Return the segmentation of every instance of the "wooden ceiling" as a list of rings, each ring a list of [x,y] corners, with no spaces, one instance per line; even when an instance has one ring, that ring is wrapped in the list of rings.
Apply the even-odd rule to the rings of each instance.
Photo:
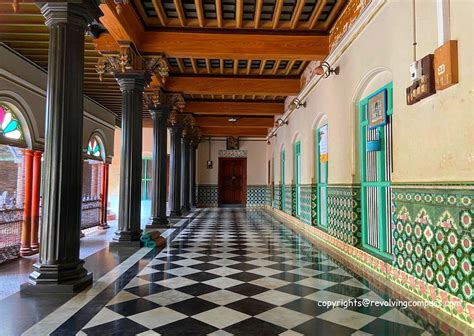
[[[274,116],[283,113],[285,96],[298,94],[300,87],[300,77],[310,60],[323,60],[329,52],[329,31],[346,4],[348,0],[135,0],[124,6],[119,14],[113,0],[101,5],[104,15],[100,20],[102,25],[107,31],[95,40],[87,35],[85,45],[85,65],[84,88],[87,95],[111,110],[121,119],[121,95],[114,77],[105,74],[102,83],[98,78],[95,67],[102,52],[118,51],[117,41],[130,40],[143,57],[164,55],[170,70],[170,75],[162,86],[165,91],[182,93],[186,101],[185,112],[193,113],[205,136],[266,136],[268,128],[272,126]],[[49,33],[38,7],[29,1],[21,2],[17,13],[13,13],[12,1],[0,0],[0,40],[47,70]],[[236,117],[237,121],[229,122],[229,117]],[[144,110],[144,118],[148,119],[148,112]]]

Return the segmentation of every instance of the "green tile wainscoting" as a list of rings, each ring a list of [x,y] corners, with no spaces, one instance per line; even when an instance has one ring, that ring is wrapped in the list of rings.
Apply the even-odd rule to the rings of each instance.
[[[343,241],[348,244],[355,246],[360,246],[361,240],[361,218],[360,195],[360,186],[356,185],[340,185],[334,186],[328,185],[328,233],[333,236]]]
[[[393,234],[394,240],[394,266],[405,272],[425,281],[443,290],[469,302],[473,302],[474,275],[473,271],[474,255],[473,243],[474,231],[474,189],[445,189],[441,186],[428,188],[408,188],[395,186],[393,192],[395,225]]]
[[[281,210],[281,194],[282,196],[281,190],[281,186],[279,185],[275,185],[274,187],[274,191],[273,202],[272,207],[276,209]]]
[[[198,207],[218,207],[218,185],[214,184],[201,184],[197,186],[197,196],[198,194],[197,203]],[[268,189],[267,185],[247,185],[247,194],[246,198],[247,202],[247,206],[264,206],[266,201],[268,191],[266,190]]]
[[[294,185],[286,185],[284,186],[285,190],[285,208],[284,210],[286,213],[295,217],[295,212],[294,208],[295,198]]]

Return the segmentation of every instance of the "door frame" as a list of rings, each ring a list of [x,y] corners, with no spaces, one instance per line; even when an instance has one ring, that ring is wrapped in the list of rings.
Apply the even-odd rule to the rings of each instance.
[[[222,196],[223,194],[221,188],[222,190],[223,185],[222,180],[223,176],[222,163],[225,161],[239,161],[243,162],[243,175],[242,192],[241,196],[242,200],[242,205],[246,207],[247,201],[247,158],[219,158],[218,167],[218,206],[222,205]]]
[[[325,127],[328,133],[328,123],[324,123],[317,127],[315,131],[316,145],[316,161],[315,159],[316,167],[316,172],[317,194],[317,225],[324,230],[328,229],[328,187],[328,177],[329,173],[328,170],[329,166],[328,161],[322,163],[320,158],[321,152],[320,148],[321,136],[321,129]],[[321,174],[321,168],[324,167],[324,182]],[[322,209],[324,205],[324,222],[322,216]],[[329,148],[329,140],[327,137],[328,143]],[[322,199],[324,194],[324,200]]]

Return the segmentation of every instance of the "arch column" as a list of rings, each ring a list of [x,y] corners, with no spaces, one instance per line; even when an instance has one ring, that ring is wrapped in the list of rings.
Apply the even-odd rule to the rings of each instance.
[[[41,165],[42,151],[35,151],[33,155],[32,194],[31,209],[31,248],[33,253],[39,253],[39,241],[38,241],[40,213],[40,204],[41,196],[40,198],[41,175]]]
[[[24,186],[23,193],[24,191],[23,206],[23,218],[21,238],[20,256],[28,256],[33,254],[31,246],[31,225],[32,221],[31,214],[32,197],[33,163],[33,151],[29,149],[24,149]]]
[[[49,46],[46,114],[44,202],[40,253],[38,262],[34,264],[28,283],[22,286],[22,293],[42,293],[49,292],[56,293],[73,292],[81,290],[92,283],[92,275],[83,266],[84,262],[79,258],[82,196],[81,190],[82,182],[82,143],[83,121],[84,38],[86,25],[99,16],[100,11],[92,1],[77,1],[73,3],[65,1],[61,2],[46,2],[39,4],[50,32],[50,42]]]

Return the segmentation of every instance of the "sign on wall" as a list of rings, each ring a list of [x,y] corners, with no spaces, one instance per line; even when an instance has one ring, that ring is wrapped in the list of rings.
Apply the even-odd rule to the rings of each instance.
[[[386,110],[387,112],[387,106],[386,101],[387,97],[386,93],[388,92],[385,89],[368,98],[368,102],[367,107],[368,127],[369,129],[373,129],[385,125],[387,121]]]
[[[325,125],[320,128],[319,135],[320,136],[319,141],[319,146],[320,162],[323,163],[328,161],[328,125]]]

